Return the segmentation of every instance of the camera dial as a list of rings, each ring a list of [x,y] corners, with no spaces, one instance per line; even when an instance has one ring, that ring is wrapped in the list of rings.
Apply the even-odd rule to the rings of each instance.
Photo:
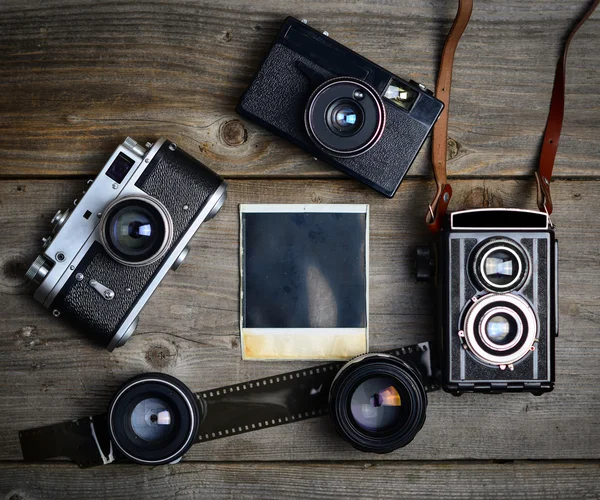
[[[377,143],[383,133],[385,126],[385,110],[382,99],[371,86],[360,80],[346,77],[332,79],[325,82],[316,89],[310,97],[305,108],[305,124],[307,132],[313,142],[324,151],[332,156],[349,157],[360,155],[368,150]]]
[[[473,298],[473,304],[466,312],[463,323],[463,330],[459,330],[459,336],[464,342],[468,350],[478,359],[488,364],[496,365],[503,369],[507,367],[511,368],[513,364],[521,360],[534,349],[538,328],[536,317],[532,308],[525,299],[513,294],[489,294],[479,298]]]
[[[66,222],[70,215],[70,209],[66,209],[65,212],[58,210],[51,220],[51,224],[55,225],[53,228],[53,233],[59,232]]]
[[[197,434],[199,422],[199,410],[192,393],[183,383],[171,376],[155,373],[151,373],[130,380],[118,391],[109,407],[109,431],[111,439],[122,454],[139,464],[157,465],[175,462],[191,447]]]
[[[103,215],[100,224],[101,241],[109,255],[118,262],[131,266],[140,266],[152,263],[164,256],[171,243],[173,235],[173,223],[167,210],[161,203],[154,199],[146,196],[129,196],[116,200],[108,206]]]
[[[507,238],[496,238],[485,241],[477,248],[471,261],[471,274],[476,285],[488,291],[500,293],[512,291],[522,287],[529,275],[529,260],[525,251],[519,244]]]
[[[331,386],[329,401],[330,415],[339,434],[356,448],[362,451],[381,453],[390,452],[411,442],[423,425],[426,415],[427,399],[424,387],[418,374],[409,364],[397,357],[386,354],[366,354],[349,362],[338,372]]]

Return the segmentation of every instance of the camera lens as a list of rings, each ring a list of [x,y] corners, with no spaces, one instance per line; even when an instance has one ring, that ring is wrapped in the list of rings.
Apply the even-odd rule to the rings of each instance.
[[[471,267],[475,282],[486,290],[494,292],[505,292],[515,290],[524,284],[529,272],[528,259],[524,250],[516,242],[506,239],[493,239],[485,242],[476,249]]]
[[[368,354],[355,359],[346,364],[338,373],[332,384],[329,403],[332,420],[339,434],[357,449],[370,452],[386,453],[408,444],[420,430],[425,420],[427,401],[425,390],[418,374],[410,365],[397,357],[384,354]]]
[[[305,124],[308,134],[315,144],[325,152],[333,156],[356,156],[364,153],[377,143],[383,133],[385,126],[385,109],[381,97],[367,84],[357,79],[343,77],[329,80],[324,83],[315,90],[308,100],[305,112]]]
[[[358,427],[369,432],[382,432],[387,431],[397,425],[403,418],[402,398],[400,393],[403,389],[396,387],[395,381],[389,377],[380,377],[376,376],[359,383],[351,397],[351,416]]]
[[[487,337],[492,343],[499,345],[505,345],[515,339],[519,333],[518,325],[514,318],[513,318],[508,315],[500,313],[491,317],[484,326]]]
[[[125,197],[117,200],[107,208],[101,222],[102,228],[101,232],[104,245],[109,254],[117,261],[127,265],[145,265],[155,261],[164,255],[170,244],[172,237],[172,222],[167,210],[157,201],[147,197]]]
[[[193,393],[179,380],[163,374],[147,374],[128,381],[116,394],[109,408],[109,431],[112,441],[125,456],[138,463],[156,465],[173,462],[182,456],[193,443],[198,430],[199,418],[199,409],[195,402]]]
[[[492,293],[479,298],[474,298],[464,317],[462,335],[470,352],[477,358],[485,363],[501,366],[508,366],[524,358],[534,347],[538,327],[536,317],[533,309],[525,299],[513,294],[496,294]]]
[[[355,134],[362,127],[362,112],[359,105],[348,101],[345,101],[341,103],[338,102],[331,105],[327,114],[327,122],[330,128],[333,132],[343,136]]]

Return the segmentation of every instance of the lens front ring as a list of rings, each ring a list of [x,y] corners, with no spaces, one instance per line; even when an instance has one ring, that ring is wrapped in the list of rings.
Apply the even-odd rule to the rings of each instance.
[[[170,247],[173,237],[173,222],[169,213],[164,205],[157,200],[148,196],[137,195],[118,198],[108,205],[102,215],[100,223],[100,239],[103,246],[112,259],[124,265],[135,267],[151,264],[164,256]],[[114,219],[127,209],[137,205],[138,211],[144,210],[159,225],[158,230],[159,238],[151,242],[152,246],[147,249],[142,248],[134,252],[118,244],[113,226],[118,223]],[[135,227],[140,228],[139,221]],[[137,221],[132,220],[130,226]]]
[[[471,273],[474,284],[489,292],[498,293],[506,293],[521,288],[527,280],[530,272],[529,259],[524,249],[517,243],[507,238],[494,238],[485,241],[477,247],[471,260]]]
[[[506,366],[511,365],[525,357],[533,348],[537,337],[538,325],[535,314],[531,306],[522,298],[513,294],[489,294],[475,300],[473,305],[467,310],[463,323],[463,330],[459,331],[459,336],[463,337],[469,350],[477,358],[485,363],[500,366]],[[487,339],[484,330],[487,324],[484,320],[489,322],[492,317],[500,312],[506,313],[507,308],[510,312],[510,316],[519,318],[520,330],[511,341],[509,346],[500,345]],[[495,309],[495,314],[489,313]]]
[[[108,418],[110,438],[120,452],[127,457],[135,462],[146,465],[160,465],[174,462],[180,458],[192,445],[197,434],[200,418],[200,411],[195,401],[193,393],[180,381],[174,377],[157,373],[150,373],[131,379],[115,395],[109,407]],[[140,407],[140,403],[146,400],[154,401],[157,399],[162,400],[164,406],[173,412],[173,431],[167,437],[172,438],[166,443],[157,443],[145,440],[142,435],[135,435],[131,428],[130,421],[134,419],[133,413]],[[155,422],[150,414],[146,420],[151,423]],[[157,414],[156,421],[160,418]]]
[[[367,452],[386,453],[393,451],[410,443],[422,427],[426,418],[427,396],[418,372],[406,362],[395,356],[384,354],[365,354],[349,362],[341,368],[332,383],[329,398],[330,415],[338,433],[356,449]],[[356,410],[353,406],[356,393],[365,387],[365,382],[375,380],[385,381],[380,390],[376,390],[370,402],[361,401],[367,408],[364,417],[378,419],[378,423],[383,425],[364,426],[364,419],[356,419]],[[385,398],[392,412],[391,417],[371,414],[386,404]],[[395,423],[389,419],[396,419]]]
[[[385,108],[382,99],[372,87],[361,80],[349,77],[340,77],[328,80],[319,86],[311,95],[308,100],[304,115],[305,127],[310,139],[321,149],[332,156],[345,157],[353,157],[363,154],[373,147],[380,139],[385,128],[386,118]],[[349,128],[345,131],[337,127],[332,127],[331,111],[345,103],[353,103],[352,107],[355,111],[358,126]]]

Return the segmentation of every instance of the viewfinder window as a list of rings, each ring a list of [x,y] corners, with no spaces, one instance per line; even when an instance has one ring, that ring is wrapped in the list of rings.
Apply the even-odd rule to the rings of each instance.
[[[407,111],[411,110],[418,97],[418,92],[408,86],[397,80],[391,79],[384,93],[384,96],[395,105]]]
[[[130,170],[133,165],[134,165],[135,161],[124,154],[120,152],[119,154],[107,171],[106,175],[118,183],[121,183]]]

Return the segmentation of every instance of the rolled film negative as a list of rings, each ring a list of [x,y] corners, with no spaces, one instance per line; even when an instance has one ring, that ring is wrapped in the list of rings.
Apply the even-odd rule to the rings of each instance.
[[[57,457],[66,457],[76,462],[81,469],[128,459],[139,463],[157,465],[176,462],[195,443],[214,440],[329,414],[330,405],[330,388],[340,370],[355,361],[335,362],[282,374],[195,393],[173,377],[157,374],[146,374],[130,380],[117,393],[107,413],[52,425],[21,431],[19,435],[24,461],[39,461]],[[113,426],[124,420],[116,414],[120,401],[119,397],[131,389],[138,382],[148,383],[153,377],[174,382],[186,391],[197,407],[193,409],[191,415],[198,415],[198,422],[187,425],[195,433],[188,444],[185,440],[185,433],[175,429],[168,429],[169,436],[181,434],[182,447],[171,454],[163,452],[160,458],[133,453],[123,445],[119,433]],[[377,355],[398,358],[414,369],[419,384],[427,392],[439,389],[432,373],[430,346],[425,342],[384,352]],[[161,413],[166,415],[169,410],[168,405],[154,412],[147,421],[152,426],[152,416],[159,420]],[[130,407],[137,404],[136,408],[142,404],[141,399],[132,397],[128,403]],[[167,427],[172,424],[170,417],[162,419],[168,421]],[[153,392],[148,397],[160,396]],[[176,403],[172,403],[174,414]],[[161,403],[154,403],[154,408]]]

